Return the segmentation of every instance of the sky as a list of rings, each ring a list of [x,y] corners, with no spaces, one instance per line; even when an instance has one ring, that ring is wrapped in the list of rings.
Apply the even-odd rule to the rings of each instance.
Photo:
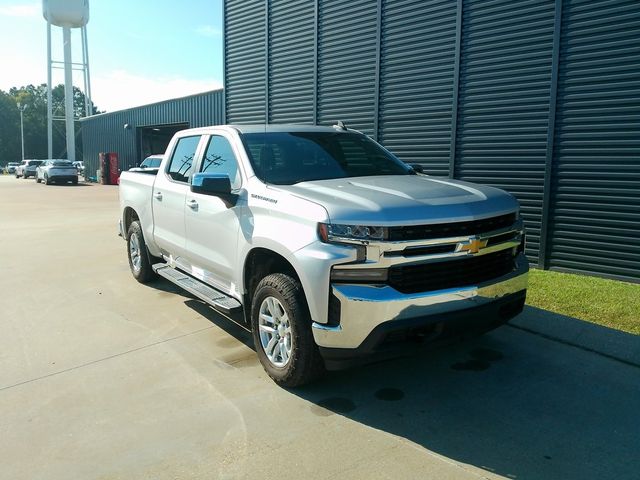
[[[216,89],[222,87],[222,0],[187,0],[183,2],[171,0],[89,0],[90,14],[87,31],[92,97],[94,103],[101,111],[112,111]],[[0,91],[31,84],[36,85],[47,82],[47,65],[46,22],[42,16],[42,1],[20,0],[0,0]],[[52,44],[53,60],[63,60],[62,28],[52,26]],[[80,29],[72,29],[73,62],[82,62]],[[52,84],[64,83],[63,70],[54,68]],[[74,84],[83,90],[82,73],[74,72]]]

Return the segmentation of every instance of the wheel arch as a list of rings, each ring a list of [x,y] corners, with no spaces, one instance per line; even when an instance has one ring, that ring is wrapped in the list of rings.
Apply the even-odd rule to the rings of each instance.
[[[291,276],[301,282],[301,278],[294,267],[291,262],[282,255],[268,248],[260,247],[254,247],[248,253],[245,259],[242,278],[244,294],[250,299],[252,298],[255,288],[261,279],[270,274],[275,273],[283,273]]]
[[[122,220],[123,222],[123,232],[126,240],[128,237],[128,233],[130,225],[135,221],[140,221],[140,218],[137,212],[131,207],[128,206],[124,208]]]

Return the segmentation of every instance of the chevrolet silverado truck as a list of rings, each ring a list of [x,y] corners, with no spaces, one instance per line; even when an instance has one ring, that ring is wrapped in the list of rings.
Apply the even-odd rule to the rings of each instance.
[[[123,172],[120,181],[120,235],[126,240],[129,265],[134,278],[143,284],[161,275],[251,331],[259,359],[269,376],[281,386],[297,386],[314,380],[322,371],[342,368],[376,358],[407,354],[417,344],[483,333],[508,321],[522,310],[526,296],[528,264],[524,254],[525,236],[518,203],[512,195],[495,188],[423,175],[418,166],[408,166],[370,138],[339,123],[335,126],[217,126],[179,131],[172,139],[157,171]]]

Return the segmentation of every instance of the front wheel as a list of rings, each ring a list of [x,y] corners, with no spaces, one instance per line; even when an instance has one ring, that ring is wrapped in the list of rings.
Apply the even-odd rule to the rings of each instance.
[[[279,385],[287,387],[295,387],[314,381],[323,371],[323,366],[317,346],[314,341],[311,329],[311,321],[300,281],[286,274],[277,273],[269,275],[262,279],[256,288],[252,303],[251,316],[252,335],[258,357],[268,375]]]
[[[128,258],[131,271],[135,279],[141,283],[146,283],[156,278],[157,274],[153,270],[150,261],[142,231],[139,221],[133,221],[129,227],[127,238],[127,246]]]

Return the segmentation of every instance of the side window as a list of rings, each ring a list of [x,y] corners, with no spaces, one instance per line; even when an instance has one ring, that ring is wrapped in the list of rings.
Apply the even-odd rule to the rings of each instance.
[[[192,172],[192,167],[197,147],[201,137],[199,136],[193,136],[191,137],[184,137],[179,139],[173,154],[168,168],[167,173],[172,179],[176,181],[188,183],[190,177]]]
[[[231,181],[232,188],[236,189],[240,187],[241,179],[239,174],[237,161],[233,152],[231,145],[227,139],[222,136],[211,136],[202,164],[200,172],[228,174]]]

